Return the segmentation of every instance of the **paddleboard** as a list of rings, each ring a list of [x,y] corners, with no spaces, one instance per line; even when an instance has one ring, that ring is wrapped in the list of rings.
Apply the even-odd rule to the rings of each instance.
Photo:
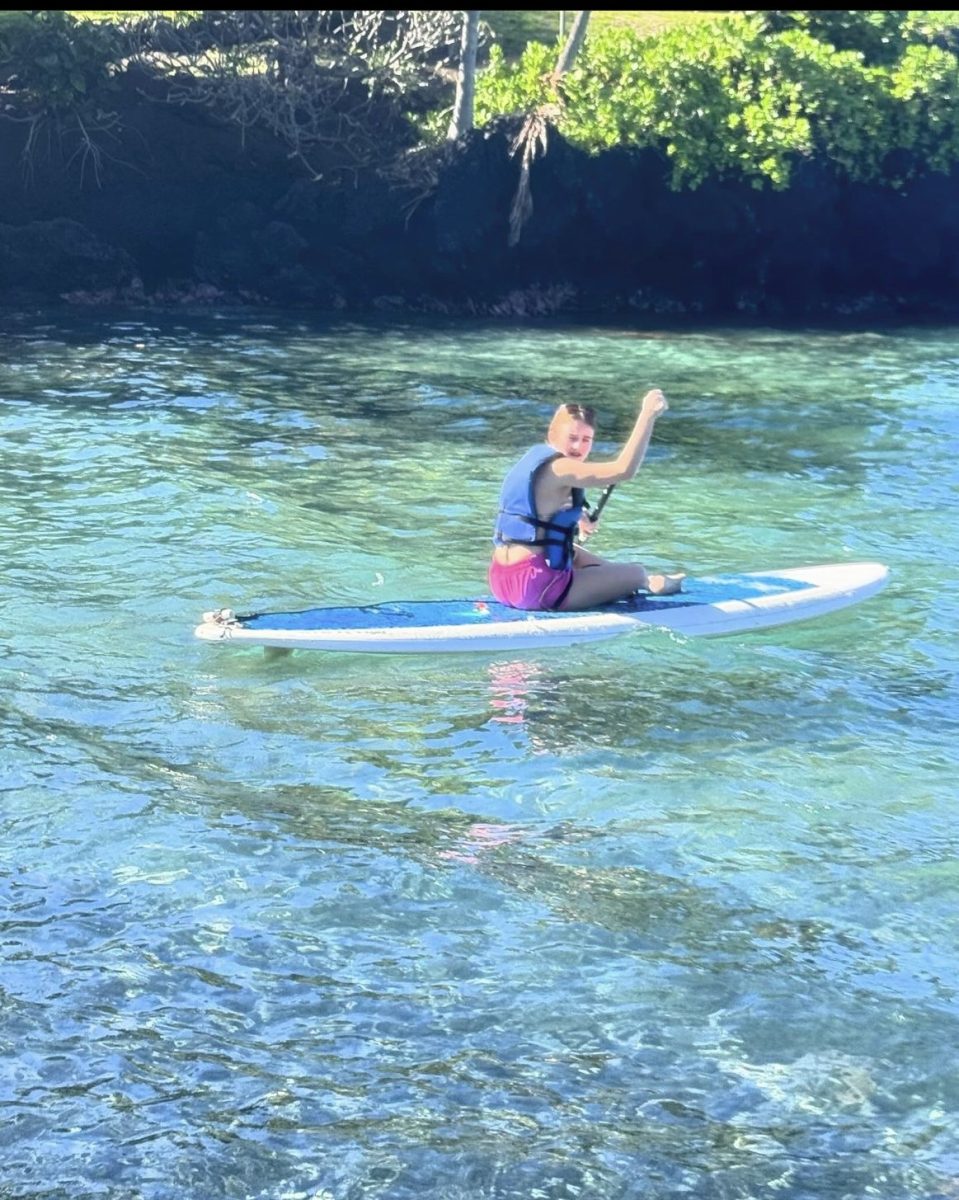
[[[241,616],[226,608],[206,613],[194,632],[203,641],[278,648],[377,653],[492,651],[536,649],[594,642],[653,626],[687,637],[738,634],[825,615],[872,596],[887,583],[888,567],[876,562],[854,562],[686,578],[680,594],[667,597],[640,595],[592,610],[577,612],[530,612],[509,608],[492,599],[396,602],[354,607],[320,607],[296,611],[257,613]]]

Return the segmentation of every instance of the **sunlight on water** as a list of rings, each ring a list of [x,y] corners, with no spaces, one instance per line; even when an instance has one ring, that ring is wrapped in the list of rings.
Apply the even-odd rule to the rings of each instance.
[[[0,789],[3,1196],[123,1200],[500,1198],[926,1198],[959,1196],[959,1089],[949,1053],[957,1031],[955,783],[959,358],[952,329],[840,332],[339,322],[245,314],[5,319],[0,325],[2,685],[6,715]],[[504,469],[537,438],[559,400],[585,400],[600,409],[597,457],[613,453],[651,384],[671,398],[642,472],[607,507],[600,550],[697,573],[879,558],[893,570],[889,588],[863,605],[805,625],[699,643],[651,631],[589,649],[429,659],[293,654],[200,644],[191,635],[201,611],[224,604],[245,611],[483,594],[493,506]]]

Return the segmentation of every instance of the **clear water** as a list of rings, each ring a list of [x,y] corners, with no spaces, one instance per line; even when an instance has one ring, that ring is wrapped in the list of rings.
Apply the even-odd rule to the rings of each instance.
[[[404,1200],[604,1200],[657,1197],[895,1200],[959,1196],[959,875],[956,807],[959,344],[955,330],[634,332],[616,328],[415,323],[325,324],[252,315],[6,318],[2,324],[0,500],[3,743],[0,770],[0,1195],[9,1198]],[[290,655],[198,643],[191,630],[204,608],[255,609],[483,594],[491,508],[501,475],[562,398],[594,402],[604,416],[596,455],[609,454],[629,427],[637,398],[654,383],[672,400],[640,476],[610,501],[597,549],[695,573],[878,558],[893,569],[886,592],[844,613],[763,634],[688,643],[655,631],[594,647],[492,658]]]

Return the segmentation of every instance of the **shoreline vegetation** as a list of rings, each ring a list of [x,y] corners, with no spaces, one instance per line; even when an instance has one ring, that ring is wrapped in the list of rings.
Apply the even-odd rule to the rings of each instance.
[[[474,28],[475,72],[467,66],[463,13],[448,11],[363,13],[222,10],[161,12],[16,11],[0,14],[0,160],[11,183],[0,201],[0,303],[248,303],[329,309],[524,316],[601,312],[710,317],[947,316],[959,310],[959,12],[908,10],[697,12],[481,12]],[[567,53],[577,18],[586,35]],[[470,84],[465,125],[462,88],[465,71]]]

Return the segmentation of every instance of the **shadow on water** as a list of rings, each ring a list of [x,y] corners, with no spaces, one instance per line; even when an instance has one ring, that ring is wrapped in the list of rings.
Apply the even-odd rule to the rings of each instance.
[[[698,963],[755,970],[788,970],[795,976],[818,972],[817,961],[829,943],[860,954],[866,949],[856,936],[820,920],[793,921],[747,900],[731,904],[728,890],[627,864],[612,868],[599,865],[606,856],[616,857],[630,837],[641,836],[641,822],[597,830],[570,821],[504,824],[483,820],[464,810],[424,811],[404,802],[361,799],[346,789],[301,784],[244,794],[242,787],[235,792],[236,804],[224,813],[235,830],[237,812],[246,814],[253,837],[274,838],[278,829],[320,852],[374,851],[386,858],[413,862],[431,872],[477,877],[503,891],[510,903],[518,897],[550,913],[552,920],[571,927],[593,928],[617,936],[620,950],[691,967]],[[205,813],[215,828],[218,818],[207,809]]]
[[[474,867],[512,892],[543,904],[561,919],[648,938],[667,954],[688,943],[696,952],[729,948],[746,957],[765,929],[808,950],[811,940],[838,936],[815,922],[792,929],[767,909],[730,905],[728,885],[721,894],[693,877],[627,865],[604,869],[600,864],[616,856],[609,845],[657,835],[672,822],[693,819],[730,785],[780,805],[776,791],[802,798],[802,775],[785,782],[782,773],[815,757],[855,756],[868,728],[871,744],[887,742],[894,752],[904,722],[915,726],[914,735],[951,702],[948,681],[933,668],[888,680],[853,649],[796,652],[761,640],[724,652],[720,671],[706,653],[671,644],[676,660],[668,664],[593,654],[591,664],[559,665],[542,658],[502,658],[468,665],[385,658],[364,669],[347,658],[305,655],[234,662],[217,678],[214,701],[231,726],[285,739],[301,764],[300,779],[249,792],[238,778],[230,795],[251,820],[277,822],[299,839],[402,855],[428,868]],[[348,730],[335,717],[339,702],[351,712]],[[270,680],[271,686],[252,693],[243,679]],[[196,774],[201,795],[205,772],[217,769],[215,757]],[[307,777],[316,768],[331,782],[321,786]],[[529,772],[529,754],[542,761],[542,772]],[[619,786],[607,797],[604,786],[611,777]],[[902,770],[923,771],[915,762]]]

